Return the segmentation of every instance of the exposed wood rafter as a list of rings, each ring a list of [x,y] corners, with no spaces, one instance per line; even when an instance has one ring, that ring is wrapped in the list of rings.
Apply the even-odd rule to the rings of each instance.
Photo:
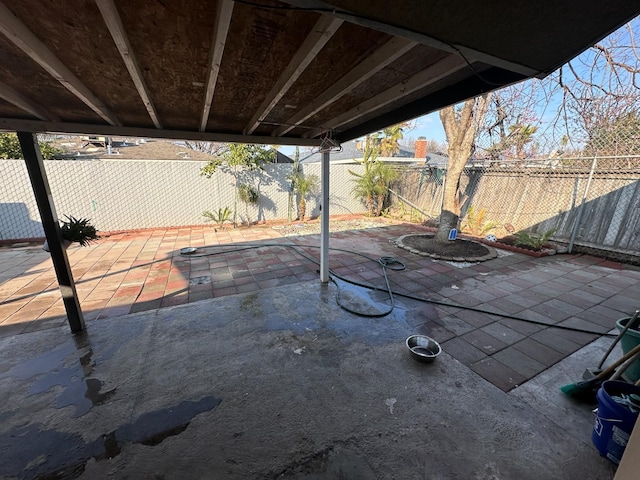
[[[205,131],[209,116],[221,63],[233,10],[234,3],[230,0],[219,0],[217,4],[216,13],[216,22],[213,33],[210,50],[205,96],[202,116],[200,124],[200,132]]]
[[[274,130],[272,136],[278,136],[286,134],[297,126],[346,94],[416,46],[416,42],[400,38],[393,38],[341,78],[330,88],[326,90],[293,116],[286,121],[286,125]]]
[[[126,33],[116,6],[113,0],[95,0],[98,7],[115,43],[141,99],[156,128],[161,129],[162,126],[154,106],[143,78],[142,73]]]
[[[361,117],[377,110],[381,110],[386,106],[414,92],[430,85],[447,76],[467,67],[467,64],[458,57],[454,55],[450,55],[432,65],[428,68],[410,77],[388,89],[370,98],[354,108],[324,123],[323,128],[330,130],[351,122]],[[308,137],[319,134],[315,132],[307,135]]]
[[[51,75],[66,88],[76,96],[101,117],[110,124],[119,126],[120,123],[113,113],[61,62],[9,9],[0,1],[0,32]]]
[[[365,13],[368,9],[364,7],[362,12],[347,11],[336,7],[331,1],[315,0],[281,0],[285,3],[302,8],[325,10],[333,10],[331,14],[348,22],[390,34],[410,39],[427,46],[451,53],[456,53],[462,56],[471,63],[478,61],[527,76],[538,76],[543,73],[529,66],[524,65],[491,55],[471,48],[447,43],[425,34],[383,22],[374,18],[368,18]],[[371,7],[370,3],[362,2],[363,6]]]
[[[36,104],[11,87],[1,82],[0,83],[0,98],[20,108],[41,120],[50,121],[60,121],[57,117],[47,111],[41,106]]]
[[[318,54],[342,24],[343,20],[328,16],[322,15],[312,29],[310,33],[282,73],[249,123],[244,132],[247,135],[251,135],[269,113],[296,81],[311,62]]]

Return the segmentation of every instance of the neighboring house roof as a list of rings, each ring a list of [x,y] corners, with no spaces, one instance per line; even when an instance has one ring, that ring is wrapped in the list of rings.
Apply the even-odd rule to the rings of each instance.
[[[212,155],[191,149],[185,146],[183,142],[177,142],[165,140],[126,138],[111,138],[111,152],[108,148],[108,137],[93,138],[73,136],[69,136],[54,140],[53,145],[63,150],[70,159],[97,159],[146,160],[150,159],[157,160],[177,160],[206,161],[212,159]]]
[[[363,140],[353,140],[341,144],[342,150],[335,152],[331,152],[330,159],[330,163],[354,163],[363,159],[363,150],[360,146]],[[393,162],[402,159],[415,159],[415,153],[407,147],[401,146],[399,152],[392,157],[379,157],[380,160]],[[300,163],[321,163],[322,154],[318,151],[314,151],[305,155],[301,155]]]
[[[108,148],[109,137],[89,137],[65,136],[54,141],[53,145],[62,150],[69,159],[80,159],[165,160],[206,161],[213,159],[214,155],[188,148],[183,141],[174,141],[150,139],[120,138],[111,138],[111,152]],[[272,163],[294,163],[290,157],[276,150],[276,160]]]
[[[443,155],[435,153],[428,152],[426,159],[426,165],[432,167],[442,169],[446,169],[448,164],[448,156]]]
[[[289,157],[281,152],[276,150],[276,158],[274,162],[272,163],[284,164],[282,163],[289,164],[293,164],[294,160]]]

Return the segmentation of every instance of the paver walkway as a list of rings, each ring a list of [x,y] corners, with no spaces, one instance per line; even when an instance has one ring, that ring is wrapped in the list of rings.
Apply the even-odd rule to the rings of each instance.
[[[640,268],[585,255],[561,255],[539,258],[501,251],[498,258],[478,264],[459,264],[430,260],[394,246],[393,240],[401,235],[425,232],[418,225],[381,223],[377,228],[332,232],[331,240],[330,268],[335,274],[352,281],[384,288],[383,270],[376,259],[382,256],[393,256],[407,265],[404,271],[387,271],[391,287],[395,293],[427,299],[406,320],[420,333],[428,334],[440,342],[447,352],[504,391],[522,383],[598,337],[598,334],[555,328],[544,325],[556,325],[603,333],[615,328],[615,321],[640,308]],[[282,237],[284,229],[267,226],[219,231],[205,225],[200,227],[155,230],[112,235],[89,247],[71,247],[68,252],[85,320],[89,323],[104,318],[318,279],[317,266],[310,258],[319,259],[319,234]],[[38,247],[0,248],[0,337],[60,326],[67,322],[49,255]],[[198,247],[193,255],[181,255],[181,248]],[[295,250],[283,244],[299,246]]]

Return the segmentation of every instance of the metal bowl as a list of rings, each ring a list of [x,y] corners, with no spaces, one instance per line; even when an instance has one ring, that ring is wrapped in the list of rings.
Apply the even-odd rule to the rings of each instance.
[[[435,359],[442,351],[442,350],[438,342],[428,336],[420,335],[411,335],[406,340],[406,345],[409,350],[411,356],[416,360],[425,363],[432,363]]]
[[[180,250],[181,255],[190,255],[196,252],[197,248],[195,247],[185,247]]]

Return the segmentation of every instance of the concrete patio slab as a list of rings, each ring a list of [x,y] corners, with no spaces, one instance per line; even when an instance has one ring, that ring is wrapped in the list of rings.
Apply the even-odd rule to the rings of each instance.
[[[420,332],[429,332],[450,354],[507,392],[615,327],[615,320],[630,315],[640,304],[640,268],[585,255],[560,255],[538,258],[498,250],[498,258],[481,263],[461,263],[430,260],[397,247],[393,241],[403,234],[425,232],[420,225],[367,221],[358,223],[360,229],[348,230],[349,222],[332,222],[330,265],[334,278],[342,284],[343,295],[348,296],[348,282],[374,287],[372,298],[388,303],[385,273],[396,300],[426,299],[425,308],[410,324]],[[318,279],[319,234],[303,234],[307,230],[317,232],[317,224],[296,224],[294,228],[267,225],[216,232],[211,226],[118,233],[86,248],[72,247],[68,251],[84,315],[88,323],[135,313],[244,293],[249,293]],[[48,254],[36,247],[0,250],[0,337],[58,327],[65,324],[65,314]],[[407,267],[401,270],[383,269],[378,261],[379,257],[394,257]],[[182,247],[198,247],[194,255],[181,255]],[[373,308],[378,313],[388,310],[389,304]]]
[[[424,314],[438,311],[414,300],[401,299],[395,312],[383,318],[367,318],[347,312],[336,303],[337,286],[311,281],[90,322],[86,333],[72,337],[65,326],[1,338],[0,383],[0,477],[5,478],[143,478],[244,479],[248,478],[363,479],[612,479],[614,467],[591,446],[587,424],[592,414],[587,406],[572,405],[573,422],[565,422],[556,406],[562,399],[557,385],[503,392],[445,352],[432,365],[412,361],[403,344],[407,335],[436,323]],[[580,367],[599,351],[586,353],[573,367]],[[557,383],[576,380],[570,368]],[[425,322],[414,327],[420,315]]]

